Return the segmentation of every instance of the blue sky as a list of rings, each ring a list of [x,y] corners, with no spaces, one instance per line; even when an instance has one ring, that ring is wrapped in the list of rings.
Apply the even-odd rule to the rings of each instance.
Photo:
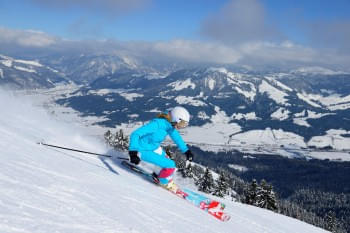
[[[161,1],[140,1],[140,6],[129,9],[124,12],[115,12],[103,7],[100,9],[96,10],[88,6],[84,6],[84,1],[76,1],[78,4],[70,4],[66,7],[58,6],[49,6],[38,1],[18,0],[6,0],[1,2],[0,7],[0,25],[10,28],[21,29],[31,29],[43,31],[48,33],[66,38],[76,39],[95,38],[99,39],[104,38],[112,38],[122,40],[167,40],[177,38],[197,38],[200,23],[207,15],[221,7],[226,1],[209,1],[205,4],[201,4],[201,0],[189,1],[171,1],[167,0]]]
[[[287,62],[297,59],[303,62],[317,60],[321,62],[319,56],[327,51],[327,55],[337,57],[337,62],[348,65],[350,58],[350,0],[188,0],[35,0],[1,0],[0,5],[0,45],[6,47],[18,45],[39,47],[56,45],[64,40],[85,41],[91,41],[112,40],[127,43],[125,48],[132,49],[129,43],[137,42],[139,53],[151,50],[164,55],[203,61],[212,61],[209,57],[215,54],[217,58],[214,62],[234,63],[243,59],[249,60],[253,54],[258,59],[273,59],[271,54],[278,60],[283,59]],[[328,56],[324,61],[332,59]]]
[[[77,2],[64,6],[53,3],[60,1],[48,0],[46,4],[39,0],[2,0],[0,4],[0,26],[17,29],[30,29],[42,31],[53,35],[71,39],[95,39],[112,38],[120,40],[144,40],[148,41],[161,40],[168,40],[180,38],[187,39],[204,39],[200,32],[201,25],[206,18],[222,9],[231,1],[225,0],[176,0],[134,1],[136,5],[126,9],[115,4],[115,8],[120,7],[122,12],[108,8],[108,1],[96,1],[96,5],[100,5],[100,10],[88,5],[81,1],[74,0],[61,2]],[[350,0],[336,0],[332,1],[326,0],[262,0],[256,2],[260,3],[264,9],[267,22],[277,26],[280,31],[290,38],[299,42],[305,42],[305,36],[302,29],[292,22],[297,16],[308,22],[323,21],[350,20]]]

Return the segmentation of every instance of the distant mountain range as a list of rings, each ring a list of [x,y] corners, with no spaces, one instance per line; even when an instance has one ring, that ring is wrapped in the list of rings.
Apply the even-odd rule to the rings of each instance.
[[[70,57],[55,57],[47,58],[43,61],[25,61],[4,56],[0,56],[0,84],[10,84],[24,88],[47,88],[59,83],[75,82],[83,85],[78,91],[62,97],[57,102],[63,105],[69,106],[87,115],[93,115],[107,119],[100,124],[111,127],[124,123],[149,121],[158,112],[163,111],[177,105],[183,105],[192,113],[191,126],[202,126],[210,124],[217,124],[236,125],[240,129],[229,134],[230,138],[239,133],[255,130],[282,130],[303,137],[305,142],[315,137],[325,135],[336,130],[336,137],[342,138],[346,141],[350,139],[350,74],[321,67],[301,67],[297,69],[285,71],[255,71],[229,66],[204,66],[178,69],[176,66],[168,67],[147,66],[134,60],[116,56],[81,55]],[[345,149],[342,143],[337,149]],[[326,147],[335,143],[321,144]]]
[[[324,134],[327,130],[334,129],[350,130],[348,122],[350,118],[350,75],[328,71],[317,69],[307,71],[297,70],[286,73],[268,73],[264,74],[236,73],[223,68],[197,68],[176,71],[166,76],[142,74],[133,71],[119,72],[99,78],[81,89],[74,95],[59,101],[83,112],[100,116],[104,116],[109,119],[105,124],[112,125],[130,121],[145,121],[158,112],[176,105],[182,105],[188,108],[193,116],[191,124],[200,126],[214,121],[213,116],[221,115],[221,120],[225,123],[238,123],[244,131],[267,128],[280,129],[302,135],[308,139],[312,137]]]
[[[6,86],[14,88],[26,88],[30,89],[37,88],[50,88],[54,87],[57,83],[69,83],[70,81],[66,78],[65,74],[59,71],[48,66],[42,64],[37,60],[30,60],[16,59],[8,56],[0,55],[0,85]]]

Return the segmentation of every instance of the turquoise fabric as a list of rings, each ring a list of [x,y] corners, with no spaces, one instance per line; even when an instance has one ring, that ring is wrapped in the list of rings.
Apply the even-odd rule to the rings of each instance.
[[[152,151],[148,151],[140,150],[141,160],[145,161],[146,162],[154,164],[162,168],[175,168],[176,166],[174,161],[166,157],[166,155],[164,151],[163,150],[161,155]]]
[[[130,139],[129,150],[140,151],[153,151],[160,147],[161,143],[165,140],[166,136],[170,135],[170,137],[178,147],[182,153],[185,153],[188,149],[187,145],[186,145],[178,131],[165,119],[161,118],[156,118],[151,121],[147,124],[137,129],[131,134]]]

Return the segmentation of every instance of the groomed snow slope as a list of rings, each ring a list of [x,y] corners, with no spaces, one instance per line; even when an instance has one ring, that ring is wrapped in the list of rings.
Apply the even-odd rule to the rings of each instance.
[[[229,232],[249,233],[260,232],[284,232],[288,233],[303,232],[326,232],[320,229],[297,220],[254,207],[226,201],[226,208],[232,217],[230,221],[223,223],[179,198],[137,176],[121,168],[117,162],[109,159],[103,160],[97,157],[83,154],[52,149],[35,143],[45,138],[47,143],[55,143],[67,147],[71,147],[103,153],[108,153],[108,149],[98,139],[89,137],[89,128],[72,124],[67,124],[51,119],[44,110],[33,107],[29,101],[22,98],[14,97],[7,92],[0,90],[0,149],[1,153],[0,172],[0,231],[5,233],[16,232],[32,233],[43,232],[90,233],[88,232],[105,233],[119,232],[146,233],[150,232],[159,233],[179,232],[183,233],[208,232],[222,233]]]

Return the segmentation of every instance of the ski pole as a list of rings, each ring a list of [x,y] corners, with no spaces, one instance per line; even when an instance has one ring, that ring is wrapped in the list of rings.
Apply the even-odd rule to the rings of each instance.
[[[113,157],[110,155],[96,153],[80,150],[70,148],[54,145],[48,144],[41,142],[37,143],[40,145],[44,145],[45,146],[57,148],[67,150],[83,153],[95,155],[99,156],[108,157]],[[119,157],[116,157],[119,159],[128,160],[130,159]]]

